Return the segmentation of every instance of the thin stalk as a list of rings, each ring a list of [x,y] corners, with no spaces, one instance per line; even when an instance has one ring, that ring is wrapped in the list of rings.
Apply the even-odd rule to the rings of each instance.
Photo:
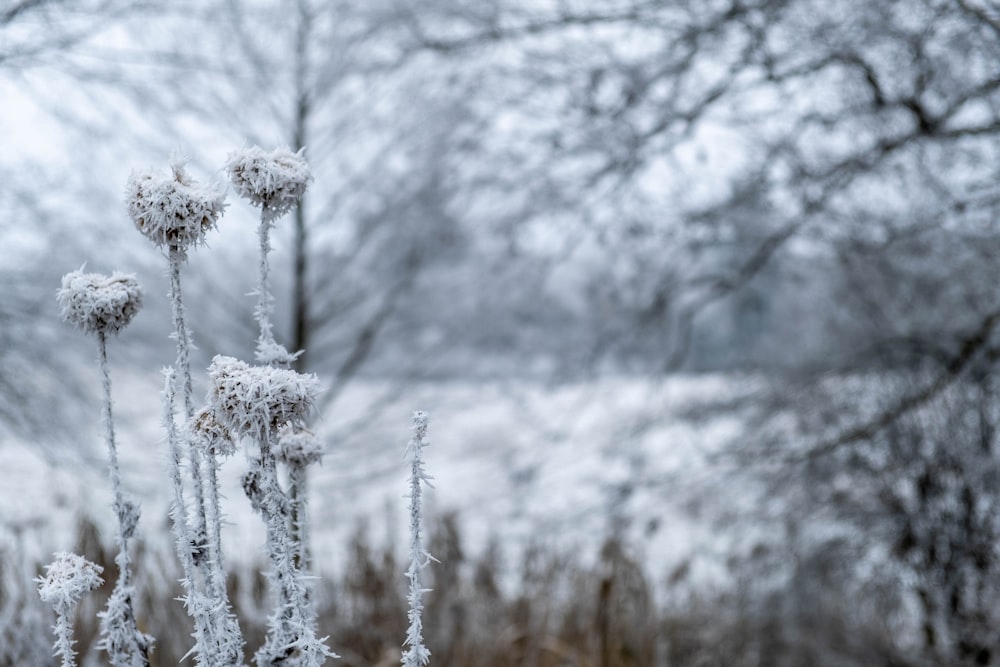
[[[74,605],[71,609],[61,612],[57,611],[56,619],[56,623],[54,627],[54,632],[56,636],[55,649],[55,655],[61,656],[61,660],[60,667],[76,667],[75,656],[76,654],[72,647],[75,642],[73,638],[73,629],[74,623],[73,615]]]
[[[306,501],[307,497],[307,484],[308,478],[306,465],[299,463],[288,463],[288,493],[290,505],[290,518],[291,538],[297,547],[294,563],[297,568],[302,571],[307,571],[310,565],[310,558],[308,544],[308,525]]]
[[[282,663],[294,653],[298,653],[298,664],[308,667],[316,667],[324,662],[326,657],[335,657],[316,635],[316,619],[309,602],[307,589],[302,580],[300,569],[295,566],[294,561],[298,548],[289,533],[288,516],[288,498],[279,485],[276,458],[272,453],[269,434],[264,433],[259,436],[260,457],[251,461],[253,483],[246,486],[254,507],[260,514],[265,523],[268,557],[272,565],[268,577],[280,600],[268,621],[267,639],[256,655],[257,667],[268,667]]]
[[[271,249],[270,242],[270,231],[272,224],[266,206],[262,206],[260,222],[258,226],[259,252],[259,259],[257,293],[258,301],[255,311],[255,315],[260,328],[257,349],[257,360],[261,363],[272,363],[273,355],[269,351],[275,349],[276,345],[271,320],[273,309],[273,300],[270,290],[269,265],[268,256]]]
[[[130,531],[126,529],[126,516],[127,508],[122,486],[115,436],[112,411],[112,397],[110,373],[107,352],[106,335],[103,331],[98,333],[99,353],[99,358],[103,390],[103,419],[105,426],[105,438],[108,455],[110,481],[112,486],[114,507],[119,523],[118,541],[119,553],[125,555],[124,569],[120,571],[119,580],[124,579],[127,584],[130,578],[128,551],[128,540]]]
[[[119,577],[106,611],[102,616],[102,641],[114,666],[149,667],[148,653],[151,647],[151,638],[139,631],[135,617],[131,586],[131,559],[129,551],[129,540],[134,532],[139,517],[137,507],[125,499],[121,479],[115,436],[112,409],[112,392],[105,331],[99,331],[98,336],[99,358],[104,396],[103,407],[103,417],[105,425],[105,438],[108,452],[109,474],[114,497],[113,503],[118,522],[118,554],[115,559],[119,572]]]
[[[207,616],[200,611],[199,603],[201,599],[197,589],[197,569],[192,548],[193,539],[188,522],[183,480],[181,472],[183,457],[178,430],[174,416],[175,406],[175,369],[165,369],[164,408],[164,421],[166,426],[171,459],[170,472],[173,494],[170,510],[177,554],[185,576],[181,582],[185,592],[184,601],[188,613],[194,621],[196,649],[198,653],[198,664],[212,665],[211,646],[209,640],[211,634]]]
[[[408,597],[409,608],[408,613],[409,625],[404,645],[408,646],[402,657],[403,667],[423,667],[429,663],[430,653],[423,643],[422,631],[423,589],[421,581],[421,571],[433,559],[424,547],[422,540],[422,484],[429,484],[430,478],[424,470],[422,454],[426,436],[428,421],[426,413],[417,411],[413,416],[413,427],[414,435],[407,445],[407,452],[411,457],[410,494],[410,552],[411,560],[406,575],[410,582]]]
[[[206,450],[204,461],[198,448],[188,441],[187,449],[194,492],[194,524],[186,528],[190,541],[194,566],[201,574],[199,587],[199,579],[194,580],[195,590],[211,601],[212,616],[207,628],[208,638],[212,643],[212,648],[226,664],[239,664],[239,660],[235,646],[242,647],[242,637],[237,622],[231,613],[222,568],[221,529],[221,506],[216,473],[219,465],[215,453]],[[177,365],[181,372],[185,423],[190,423],[194,414],[193,392],[190,365],[191,337],[185,321],[181,287],[180,270],[185,254],[173,247],[169,253],[170,267],[170,293],[177,346]],[[181,505],[179,520],[188,521],[186,509]]]
[[[190,359],[191,344],[189,331],[185,323],[185,316],[181,289],[180,270],[184,255],[177,249],[171,249],[169,254],[170,270],[170,292],[177,350],[177,366],[181,375],[181,384],[184,407],[184,422],[190,421],[194,414],[193,388]],[[205,521],[206,509],[201,458],[198,449],[189,445],[187,449],[195,497],[194,525],[191,530],[192,536],[197,542],[193,543],[197,549],[203,548],[207,539]]]

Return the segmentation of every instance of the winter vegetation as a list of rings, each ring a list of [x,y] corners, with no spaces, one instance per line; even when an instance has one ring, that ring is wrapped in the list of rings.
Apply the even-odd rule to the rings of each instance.
[[[812,667],[1000,665],[1000,412],[996,377],[1000,368],[1000,189],[1000,12],[988,0],[495,0],[266,0],[151,3],[138,0],[0,0],[0,665],[255,665],[290,664],[585,667],[638,665]],[[430,449],[418,421],[405,432],[415,407],[433,414]]]
[[[65,552],[55,553],[55,560],[46,567],[46,574],[38,580],[39,595],[44,602],[51,604],[56,613],[57,619],[54,631],[56,636],[55,647],[55,655],[61,657],[61,666],[66,667],[74,666],[73,633],[74,611],[82,596],[97,587],[103,582],[100,575],[104,568],[87,561],[81,556]]]
[[[192,334],[186,322],[180,275],[191,250],[203,243],[224,212],[224,192],[200,185],[188,176],[182,163],[174,161],[167,176],[151,172],[132,173],[126,189],[127,210],[137,229],[162,250],[168,261],[177,362],[164,370],[164,426],[170,451],[171,517],[178,560],[182,569],[183,604],[192,622],[194,645],[188,652],[198,666],[235,667],[244,664],[244,637],[228,596],[221,538],[219,459],[242,447],[247,453],[247,468],[241,479],[246,498],[265,523],[268,586],[275,610],[268,617],[266,639],[253,658],[258,667],[292,666],[315,667],[336,656],[319,637],[315,608],[310,599],[304,540],[307,532],[303,467],[320,461],[323,452],[306,426],[323,388],[316,376],[286,368],[297,358],[274,341],[271,322],[272,302],[268,278],[269,231],[276,221],[296,205],[312,177],[302,154],[279,150],[267,153],[255,147],[232,154],[226,168],[237,191],[261,209],[257,320],[260,328],[256,365],[218,354],[208,369],[209,387],[204,407],[195,412],[191,366]],[[134,276],[115,272],[111,277],[74,271],[65,275],[57,296],[64,319],[98,338],[109,475],[118,527],[117,580],[101,618],[99,647],[113,667],[149,667],[155,638],[139,631],[134,603],[132,543],[139,520],[139,506],[124,495],[116,443],[107,336],[119,333],[141,310],[143,292]],[[60,552],[38,583],[40,598],[57,612],[55,652],[64,667],[75,666],[72,634],[74,612],[83,594],[101,585],[102,568],[75,554]],[[411,494],[412,563],[406,574],[410,581],[411,626],[405,638],[404,666],[427,665],[430,657],[421,639],[422,593],[419,573],[430,557],[421,545],[421,483],[428,480],[421,456],[427,425],[426,413],[414,415],[416,435],[406,448],[413,458]],[[182,392],[181,422],[176,419],[178,367]],[[282,483],[279,460],[287,467],[287,485]]]

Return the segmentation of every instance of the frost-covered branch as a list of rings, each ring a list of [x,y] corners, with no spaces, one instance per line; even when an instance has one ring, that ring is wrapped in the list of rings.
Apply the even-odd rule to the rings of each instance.
[[[410,457],[411,466],[409,503],[410,515],[410,564],[406,574],[410,582],[408,598],[409,609],[408,616],[409,625],[404,645],[408,647],[402,657],[403,667],[423,667],[429,663],[430,653],[423,643],[422,628],[423,594],[427,590],[422,588],[420,573],[433,558],[423,545],[421,529],[422,513],[422,483],[431,486],[431,477],[425,472],[422,455],[424,447],[428,444],[426,440],[428,417],[425,412],[417,411],[413,415],[413,437],[408,443],[406,452]]]

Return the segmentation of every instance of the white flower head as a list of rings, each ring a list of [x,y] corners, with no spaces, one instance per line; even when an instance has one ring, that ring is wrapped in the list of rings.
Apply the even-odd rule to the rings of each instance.
[[[52,605],[58,612],[62,613],[72,609],[86,593],[99,587],[104,582],[99,575],[104,569],[79,555],[67,552],[57,552],[53,562],[46,566],[46,575],[36,579],[40,597],[43,601]]]
[[[303,466],[319,462],[323,455],[323,443],[311,430],[290,425],[286,425],[280,429],[278,436],[279,450],[279,458],[287,463]]]
[[[304,148],[295,153],[282,147],[268,153],[256,145],[230,154],[226,164],[226,169],[232,183],[240,195],[262,209],[265,219],[273,221],[281,217],[297,204],[313,177],[303,155]]]
[[[94,273],[84,273],[80,270],[64,275],[57,296],[63,319],[90,333],[119,333],[133,318],[141,308],[143,295],[141,287],[133,275],[116,272],[110,276]]]
[[[207,232],[214,227],[225,207],[225,194],[214,189],[197,183],[186,174],[182,163],[174,162],[169,175],[151,171],[132,172],[126,187],[126,198],[129,215],[139,230],[156,245],[184,253],[189,247],[202,243]]]
[[[252,366],[234,358],[225,356],[216,356],[209,369],[210,383],[208,402],[218,421],[238,436],[258,436],[264,433],[272,434],[287,423],[300,424],[313,407],[321,388],[317,376],[269,366]]]

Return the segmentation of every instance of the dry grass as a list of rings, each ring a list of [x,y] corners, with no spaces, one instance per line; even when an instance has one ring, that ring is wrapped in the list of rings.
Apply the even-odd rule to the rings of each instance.
[[[770,605],[741,605],[732,591],[717,595],[685,593],[683,603],[664,604],[664,599],[679,599],[676,580],[657,583],[646,567],[629,557],[627,547],[608,539],[593,565],[585,566],[573,557],[537,547],[528,549],[515,564],[506,564],[495,546],[472,559],[464,553],[455,516],[438,518],[430,532],[431,549],[441,562],[429,569],[432,591],[426,596],[425,635],[434,667],[637,667],[665,665],[682,667],[918,665],[892,648],[888,638],[869,632],[835,605],[813,604],[807,621],[788,620],[776,612],[782,605],[779,592]],[[321,580],[314,592],[322,632],[330,635],[329,643],[343,658],[334,663],[343,667],[386,667],[400,664],[400,645],[406,629],[405,577],[395,547],[376,547],[360,530],[350,544],[350,566],[337,581]],[[142,548],[136,559],[141,594],[138,604],[141,629],[158,638],[152,666],[177,665],[191,645],[190,621],[176,598],[181,588],[165,594],[142,575],[151,568],[178,568]],[[96,616],[114,585],[113,551],[88,523],[79,528],[77,551],[112,573],[105,585],[80,605],[77,635],[82,667],[107,663],[95,647],[98,630]],[[263,576],[244,570],[229,578],[230,596],[241,619],[250,653],[262,642],[269,605]],[[20,658],[6,657],[0,667],[49,665],[25,654]],[[51,642],[44,621],[21,629],[21,633],[40,633],[33,646]],[[176,580],[176,571],[158,580]]]

